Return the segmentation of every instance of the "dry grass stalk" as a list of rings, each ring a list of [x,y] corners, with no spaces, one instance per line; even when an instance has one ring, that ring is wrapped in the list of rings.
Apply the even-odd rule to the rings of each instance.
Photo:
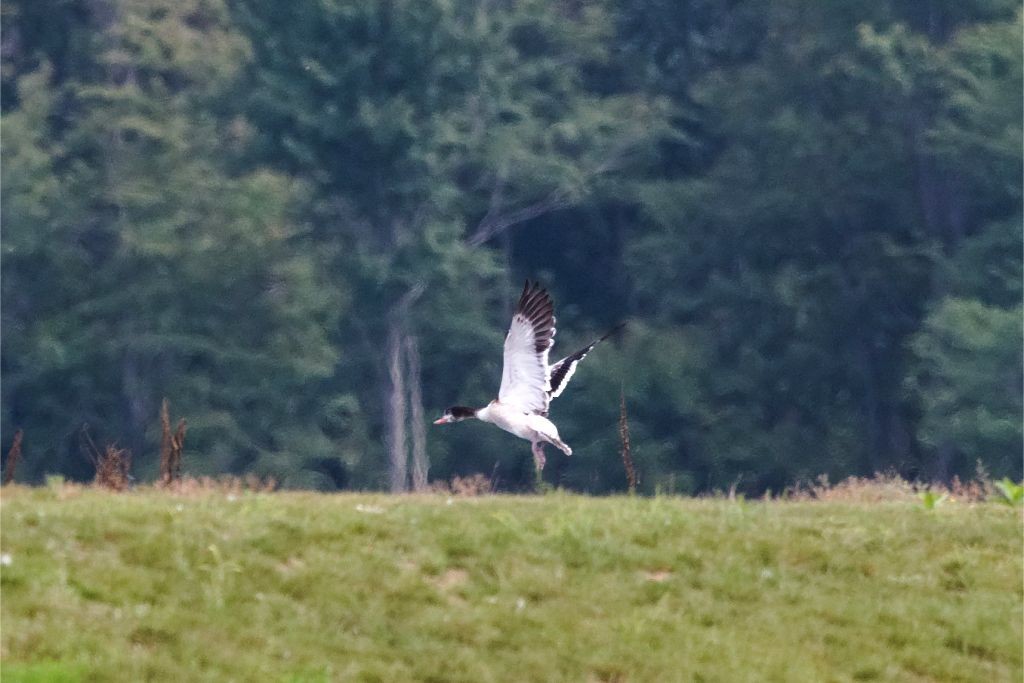
[[[637,485],[637,476],[632,457],[630,443],[628,421],[624,396],[624,390],[620,390],[620,404],[619,433],[621,441],[621,455],[625,468],[629,494],[635,494]]]
[[[23,430],[19,428],[15,433],[12,445],[8,453],[2,482],[5,486],[13,481],[17,465],[22,457],[22,452],[21,448],[23,437]]]
[[[494,492],[494,481],[485,475],[477,473],[468,477],[456,477],[452,480],[451,485],[452,492],[458,496],[465,496],[469,497],[490,494]]]
[[[961,481],[958,476],[954,476],[949,486],[949,493],[954,499],[972,502],[979,502],[991,499],[995,493],[995,488],[991,479],[986,476],[965,482]]]
[[[472,497],[493,494],[495,490],[496,480],[492,479],[481,473],[477,473],[466,477],[455,476],[450,482],[435,482],[429,489],[434,492],[464,497]]]
[[[96,456],[94,462],[96,468],[95,485],[117,491],[122,491],[128,489],[130,483],[131,453],[126,449],[121,449],[113,445],[108,445],[103,453]]]
[[[130,450],[117,448],[114,444],[108,444],[105,451],[101,452],[96,446],[88,432],[88,425],[83,425],[80,435],[81,441],[81,447],[85,455],[94,466],[96,473],[93,484],[98,486],[116,491],[122,491],[127,489],[131,481],[130,469],[132,456]]]
[[[174,481],[167,488],[173,493],[184,496],[214,494],[239,495],[245,492],[267,493],[277,489],[277,481],[272,478],[263,479],[253,474],[248,474],[243,477],[224,475],[215,478],[207,476],[199,477],[185,476]]]
[[[160,416],[162,431],[160,469],[160,483],[166,486],[181,478],[182,457],[184,441],[186,430],[186,422],[184,418],[180,420],[175,431],[171,431],[168,400],[165,398],[162,403]]]
[[[917,502],[921,491],[928,491],[949,495],[952,500],[967,502],[980,502],[988,500],[994,490],[990,479],[982,478],[964,482],[955,476],[949,485],[907,481],[894,472],[876,474],[871,477],[849,477],[835,484],[830,483],[827,475],[820,475],[813,484],[798,485],[787,490],[782,496],[791,500],[817,500],[831,502],[864,503],[892,502],[896,501]]]
[[[914,486],[894,473],[877,473],[872,477],[849,477],[835,484],[831,483],[827,475],[820,475],[812,484],[799,484],[786,491],[786,497],[793,500],[817,500],[833,502],[851,502],[864,503],[890,501],[909,501],[916,500]]]

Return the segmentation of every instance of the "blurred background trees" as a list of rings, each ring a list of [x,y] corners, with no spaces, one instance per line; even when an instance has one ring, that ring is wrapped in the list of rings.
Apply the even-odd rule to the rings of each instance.
[[[530,451],[509,435],[472,424],[428,431],[425,421],[449,404],[489,401],[500,379],[500,345],[523,278],[539,278],[555,292],[560,331],[555,352],[573,350],[622,319],[628,331],[593,353],[552,411],[575,456],[551,455],[546,476],[555,483],[594,493],[625,490],[617,433],[620,387],[625,393],[641,490],[693,492],[732,486],[752,494],[825,473],[833,477],[892,469],[912,478],[970,476],[979,462],[993,475],[1021,477],[1021,219],[1022,22],[1018,4],[1004,1],[736,2],[320,2],[289,6],[258,0],[64,0],[47,4],[9,0],[2,15],[2,441],[26,430],[20,478],[37,481],[46,472],[91,476],[77,436],[86,423],[95,437],[133,449],[140,479],[156,472],[161,398],[189,420],[186,468],[196,474],[255,472],[301,488],[403,488],[481,471],[512,491],[531,485]]]

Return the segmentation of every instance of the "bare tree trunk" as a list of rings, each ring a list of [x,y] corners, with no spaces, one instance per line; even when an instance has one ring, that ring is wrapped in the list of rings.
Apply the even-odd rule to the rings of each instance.
[[[427,439],[422,394],[420,358],[417,338],[412,334],[406,334],[404,340],[407,363],[409,384],[410,420],[412,443],[412,490],[417,491],[423,491],[427,489],[429,463],[426,448]]]
[[[501,169],[497,174],[488,211],[465,242],[470,246],[477,247],[510,228],[555,211],[573,206],[577,200],[571,191],[564,188],[555,188],[545,197],[531,204],[515,209],[505,209],[503,203],[507,169]],[[593,178],[614,171],[619,167],[636,141],[633,135],[621,141],[600,164],[593,168],[584,170],[584,177]]]
[[[386,446],[388,454],[390,490],[395,493],[408,491],[408,460],[407,417],[409,410],[406,389],[406,374],[409,370],[408,355],[408,318],[411,307],[426,289],[425,284],[419,283],[412,287],[393,307],[388,317],[387,349],[388,369],[388,381],[386,389]],[[425,483],[426,471],[425,442],[426,438],[419,380],[419,356],[416,352],[416,371],[413,377],[414,390],[413,421],[413,431],[414,449],[419,448],[423,455],[423,477]]]
[[[386,443],[389,465],[389,483],[392,494],[407,491],[406,397],[403,368],[403,323],[400,316],[393,315],[389,321],[387,348],[389,384],[387,390],[387,430]]]

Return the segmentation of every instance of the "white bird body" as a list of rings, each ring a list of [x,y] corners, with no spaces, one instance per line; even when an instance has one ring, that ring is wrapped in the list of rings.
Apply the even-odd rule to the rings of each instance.
[[[560,439],[557,428],[547,416],[549,403],[563,392],[577,365],[595,345],[607,338],[614,330],[589,345],[552,365],[547,362],[556,330],[553,303],[547,292],[528,281],[518,302],[504,345],[502,379],[497,399],[480,410],[457,405],[450,408],[434,424],[445,424],[475,417],[531,442],[534,459],[538,470],[544,467],[543,445],[549,443],[571,456],[572,449]]]
[[[547,417],[537,414],[523,413],[520,409],[503,404],[498,401],[493,401],[487,406],[476,411],[476,417],[482,421],[491,423],[508,432],[534,443],[551,443],[570,456],[573,451],[560,439],[557,428]]]

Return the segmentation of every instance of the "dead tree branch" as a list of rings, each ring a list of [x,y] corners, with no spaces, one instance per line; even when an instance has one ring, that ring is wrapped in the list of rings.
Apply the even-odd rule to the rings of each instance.
[[[14,479],[16,468],[22,457],[22,452],[23,430],[19,428],[15,433],[12,445],[8,453],[2,481],[4,485],[11,483]]]
[[[554,211],[573,206],[575,199],[569,190],[562,188],[555,189],[546,197],[536,202],[521,208],[502,213],[501,205],[507,176],[507,168],[503,168],[497,175],[494,188],[491,195],[488,211],[478,224],[472,234],[467,240],[467,244],[472,247],[477,247],[510,228]],[[635,136],[630,136],[614,147],[602,161],[583,175],[587,179],[594,178],[616,170],[621,167],[629,151],[637,141]]]
[[[621,442],[621,455],[625,468],[629,494],[635,494],[638,481],[636,472],[632,457],[630,442],[628,422],[624,392],[624,388],[620,392],[620,406],[619,431]]]
[[[552,192],[544,199],[522,208],[503,214],[489,212],[484,218],[467,241],[470,247],[477,247],[513,226],[539,217],[556,210],[569,207],[572,203],[570,195],[567,191],[559,189]]]
[[[162,403],[160,415],[162,432],[161,444],[160,481],[165,487],[173,482],[180,479],[183,456],[183,447],[186,430],[186,422],[184,418],[180,419],[175,432],[171,431],[168,401],[165,397]]]

